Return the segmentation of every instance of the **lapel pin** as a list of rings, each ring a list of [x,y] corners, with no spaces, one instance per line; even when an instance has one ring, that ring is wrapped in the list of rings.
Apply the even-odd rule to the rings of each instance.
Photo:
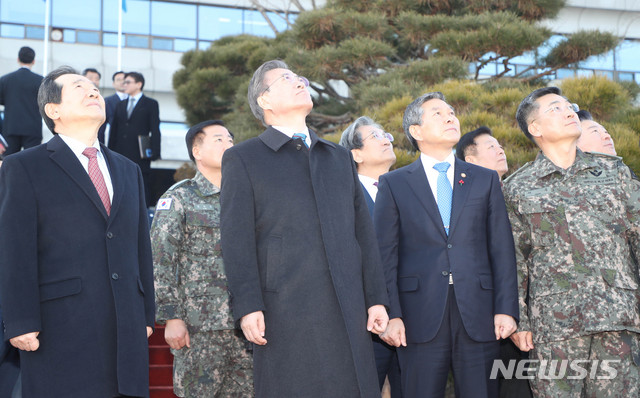
[[[464,183],[464,180],[460,179],[462,180],[458,180],[460,181],[458,182],[461,187]]]

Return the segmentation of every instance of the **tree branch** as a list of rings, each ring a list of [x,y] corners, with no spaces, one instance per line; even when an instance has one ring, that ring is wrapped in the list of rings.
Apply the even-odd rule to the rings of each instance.
[[[249,1],[253,4],[263,17],[273,31],[276,35],[279,33],[277,29],[270,19],[267,14],[267,10],[262,6],[258,0],[251,0]]]

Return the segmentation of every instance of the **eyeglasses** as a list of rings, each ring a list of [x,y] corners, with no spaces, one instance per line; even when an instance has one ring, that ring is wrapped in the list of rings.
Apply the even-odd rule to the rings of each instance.
[[[578,112],[580,110],[578,105],[575,103],[571,103],[563,106],[559,104],[557,104],[549,108],[542,113],[560,113],[566,110],[570,110],[574,112]]]
[[[570,103],[565,105],[557,104],[552,106],[543,112],[541,113],[549,113],[554,115],[558,115],[565,111],[565,110],[569,110],[577,113],[580,109],[577,103]],[[538,118],[533,118],[530,123],[533,123]]]
[[[378,140],[382,140],[386,138],[389,142],[393,142],[394,141],[394,137],[389,133],[382,131],[377,130],[375,131],[374,131],[366,137],[361,140],[364,141],[370,137],[374,136],[373,137]]]
[[[278,78],[276,79],[269,85],[267,87],[263,92],[269,91],[270,88],[277,82],[281,79],[283,79],[289,83],[293,85],[294,85],[300,82],[306,87],[310,86],[309,85],[309,80],[303,76],[299,76],[295,74],[291,73],[285,73]]]

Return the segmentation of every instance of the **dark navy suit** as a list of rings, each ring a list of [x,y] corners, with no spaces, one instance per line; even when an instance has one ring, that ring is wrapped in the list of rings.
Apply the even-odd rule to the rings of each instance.
[[[115,110],[118,104],[121,100],[117,93],[115,93],[108,97],[104,98],[105,102],[105,111],[106,117],[105,121],[98,131],[98,138],[101,143],[105,144],[105,132],[107,124],[112,125],[115,114]]]
[[[401,389],[400,370],[395,347],[389,345],[382,341],[378,335],[372,334],[372,339],[380,389],[381,390],[388,375],[392,398],[402,398]],[[363,184],[361,184],[366,203],[370,214],[373,220],[375,202]]]
[[[4,124],[2,133],[9,145],[4,156],[18,152],[22,148],[29,148],[40,144],[42,140],[42,122],[37,103],[37,93],[43,77],[22,66],[21,68],[0,78],[0,105],[4,105]]]
[[[67,398],[112,397],[118,395],[148,397],[148,345],[145,326],[154,326],[154,292],[148,224],[141,172],[132,162],[102,146],[113,187],[113,197],[110,216],[106,211],[92,182],[76,156],[58,135],[48,142],[6,158],[0,170],[0,298],[3,312],[6,339],[37,331],[40,344],[38,351],[20,351],[23,397],[63,397]]]
[[[513,239],[497,172],[455,160],[450,232],[446,234],[436,202],[420,159],[412,164],[381,176],[376,202],[374,218],[390,300],[390,319],[401,318],[405,324],[408,347],[398,348],[404,397],[429,397],[443,394],[449,367],[453,369],[455,378],[465,386],[458,391],[462,397],[496,396],[498,383],[489,382],[487,394],[481,390],[486,385],[493,357],[497,358],[499,347],[495,339],[494,326],[494,314],[505,314],[518,318],[516,269]],[[479,372],[473,367],[476,361],[490,368]],[[480,351],[479,358],[469,359],[476,351]],[[445,342],[433,350],[430,344]],[[449,272],[455,284],[449,285]],[[429,352],[428,357],[417,353]],[[463,357],[456,356],[459,351]]]

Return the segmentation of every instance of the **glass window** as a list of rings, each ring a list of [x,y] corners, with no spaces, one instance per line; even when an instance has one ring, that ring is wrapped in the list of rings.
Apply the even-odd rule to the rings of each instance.
[[[556,71],[557,77],[557,79],[571,78],[575,77],[575,71],[572,69],[560,69]]]
[[[600,55],[592,56],[581,62],[579,64],[581,68],[593,69],[597,69],[614,70],[614,64],[613,51],[608,51],[610,52]]]
[[[148,35],[150,32],[150,4],[148,0],[126,0],[127,11],[122,13],[122,28],[124,33],[130,33]],[[118,0],[103,0],[103,30],[114,32],[118,32],[118,24],[119,4]]]
[[[96,44],[100,44],[100,36],[99,32],[93,31],[78,31],[76,32],[77,36],[77,42],[79,43]]]
[[[576,76],[579,77],[584,77],[589,78],[594,76],[595,71],[591,69],[577,69],[576,72]]]
[[[562,41],[566,40],[565,36],[559,35],[552,35],[549,39],[538,48],[537,52],[540,57],[544,57],[550,52],[552,48],[556,46]]]
[[[511,58],[510,63],[522,65],[536,65],[535,52],[531,51],[529,52],[523,53],[522,55]]]
[[[618,80],[621,81],[634,81],[634,73],[623,72],[619,72],[618,75]]]
[[[196,38],[196,5],[163,2],[151,2],[152,17],[151,15],[151,35],[189,38]]]
[[[628,40],[624,40],[617,48],[616,60],[616,64],[617,70],[624,71],[640,71],[640,41]]]
[[[43,40],[44,38],[44,28],[42,27],[30,26],[26,26],[26,35],[25,37],[29,39],[38,39]]]
[[[597,76],[602,76],[607,78],[611,80],[613,80],[613,71],[596,70],[596,71],[592,72]],[[592,75],[587,74],[586,76],[588,77]]]
[[[73,29],[64,29],[63,34],[63,41],[67,43],[75,43],[76,41],[76,31]]]
[[[244,13],[244,33],[251,34],[258,36],[275,37],[275,33],[266,20],[259,11],[245,10]],[[288,27],[283,14],[282,16],[273,12],[267,12],[267,16],[278,32],[286,31]],[[294,21],[297,15],[289,15],[289,20]]]
[[[210,47],[211,43],[212,42],[206,41],[199,41],[198,45],[198,49],[203,51],[208,49]]]
[[[126,41],[125,39],[126,45],[127,47],[144,48],[148,48],[149,46],[149,40],[148,36],[128,35],[126,35]]]
[[[184,52],[195,49],[196,47],[196,40],[176,39],[174,41],[174,51],[183,52]]]
[[[243,34],[242,10],[238,9],[206,6],[199,6],[199,28],[198,34],[200,39],[209,40],[216,40],[223,36]]]
[[[152,38],[152,48],[155,50],[164,50],[169,51],[173,50],[173,39],[156,38]]]
[[[52,26],[85,29],[100,29],[100,0],[52,0]]]
[[[0,19],[4,22],[9,22],[27,24],[31,24],[44,25],[45,11],[45,2],[41,0],[29,0],[9,1],[5,0],[0,2]]]
[[[103,43],[102,41],[103,46],[117,47],[118,39],[118,35],[114,33],[104,33],[103,36]]]
[[[25,30],[23,25],[2,24],[0,27],[0,36],[4,37],[13,38],[19,38],[21,39],[25,37]]]

